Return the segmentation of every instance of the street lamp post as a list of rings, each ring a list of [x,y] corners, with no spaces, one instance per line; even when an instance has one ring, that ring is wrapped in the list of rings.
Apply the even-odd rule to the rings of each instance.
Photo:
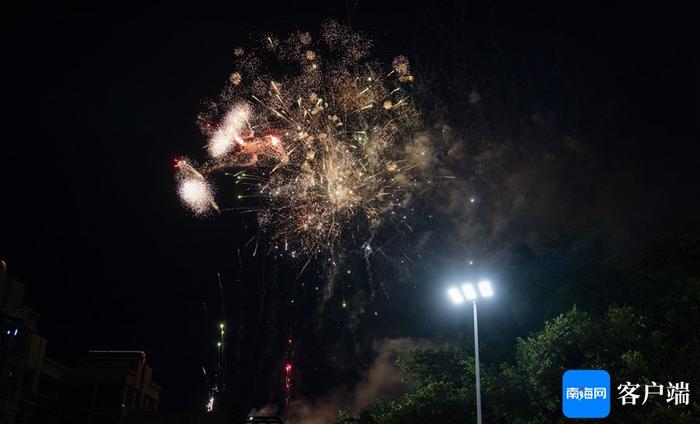
[[[476,398],[476,406],[477,424],[482,424],[481,400],[480,377],[479,343],[478,336],[477,292],[473,284],[466,283],[461,286],[461,290],[455,287],[449,288],[448,294],[455,304],[462,304],[466,300],[472,300],[473,310],[474,333],[475,355],[475,376]],[[478,283],[479,294],[483,297],[490,297],[494,294],[489,281],[484,280]]]
[[[474,334],[475,352],[475,374],[476,396],[477,420],[477,424],[482,424],[481,400],[480,379],[480,368],[479,351],[478,330],[477,307],[476,301],[474,299],[473,304]]]

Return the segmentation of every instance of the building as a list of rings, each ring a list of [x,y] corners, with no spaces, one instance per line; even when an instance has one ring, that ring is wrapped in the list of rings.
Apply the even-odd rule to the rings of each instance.
[[[158,410],[161,388],[151,381],[152,371],[146,362],[146,354],[141,351],[108,351],[92,351],[77,365],[66,371],[64,375],[63,422],[73,424],[121,423],[130,415]]]
[[[141,351],[92,351],[74,366],[67,368],[46,356],[47,340],[36,333],[39,314],[24,304],[25,285],[7,273],[5,263],[0,260],[0,424],[55,424],[61,422],[74,424],[87,423],[121,423],[128,416],[152,412],[158,409],[161,388],[151,381],[152,369],[146,363],[146,354]]]
[[[37,333],[38,313],[24,305],[25,285],[6,273],[5,263],[0,261],[0,424],[42,424],[57,423],[60,412],[61,379],[65,370],[64,366],[46,357],[47,341]]]

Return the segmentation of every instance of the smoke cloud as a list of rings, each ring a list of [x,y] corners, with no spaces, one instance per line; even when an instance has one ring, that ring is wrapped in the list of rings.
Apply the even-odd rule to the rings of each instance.
[[[248,412],[248,416],[276,416],[279,409],[277,405],[269,403],[271,404],[266,404],[260,408],[256,409],[255,408]]]
[[[330,424],[336,421],[339,411],[346,411],[353,416],[376,400],[387,400],[397,398],[409,388],[408,383],[404,380],[395,364],[397,356],[403,352],[429,346],[428,342],[420,340],[405,338],[384,339],[374,344],[375,357],[371,365],[354,388],[339,387],[329,392],[326,396],[315,399],[299,399],[292,401],[282,414],[285,423],[292,424]]]

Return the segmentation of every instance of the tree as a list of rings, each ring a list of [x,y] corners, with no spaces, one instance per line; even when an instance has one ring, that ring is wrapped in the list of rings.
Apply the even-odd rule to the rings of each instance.
[[[489,422],[504,423],[541,423],[568,422],[561,414],[561,377],[567,369],[606,369],[612,374],[611,397],[617,393],[617,384],[628,381],[644,384],[653,381],[666,381],[669,358],[660,356],[657,347],[667,341],[662,333],[650,328],[646,320],[630,307],[611,307],[606,314],[599,316],[584,312],[575,307],[547,322],[541,330],[518,341],[515,364],[485,365],[482,370],[482,381],[484,416]],[[465,351],[449,346],[408,352],[397,361],[404,376],[413,382],[411,391],[397,400],[377,403],[356,417],[341,416],[338,422],[361,424],[417,423],[433,421],[444,423],[462,423],[474,418],[474,376],[473,359]],[[613,406],[608,422],[691,422],[700,411],[697,404],[676,407],[667,405],[664,398],[651,399],[646,405],[622,408],[612,398]],[[686,362],[685,367],[690,376],[692,365]],[[689,341],[691,345],[697,342],[696,338]]]

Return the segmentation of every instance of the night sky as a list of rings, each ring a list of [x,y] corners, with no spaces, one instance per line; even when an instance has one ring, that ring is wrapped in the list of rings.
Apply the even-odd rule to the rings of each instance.
[[[221,317],[216,272],[223,276],[228,321],[233,329],[243,322],[239,387],[253,387],[241,409],[279,400],[279,364],[287,336],[298,338],[302,375],[299,389],[312,397],[353,378],[371,360],[368,346],[379,337],[444,337],[455,318],[442,308],[445,284],[469,257],[479,262],[479,271],[499,280],[498,267],[512,243],[523,242],[535,246],[562,229],[606,234],[622,252],[633,247],[647,234],[663,229],[697,228],[698,202],[697,142],[698,46],[688,10],[655,9],[636,3],[611,8],[585,2],[509,8],[497,1],[437,6],[358,1],[313,3],[231,2],[225,7],[196,2],[186,9],[170,5],[106,8],[95,5],[25,9],[3,14],[4,119],[0,165],[2,177],[0,256],[8,262],[8,270],[27,285],[27,302],[42,314],[38,329],[49,341],[49,355],[69,365],[89,349],[141,349],[147,352],[157,382],[163,386],[162,410],[200,411],[206,391],[200,367],[213,361],[216,324]],[[251,33],[265,31],[286,34],[297,29],[316,31],[324,19],[335,19],[373,37],[382,61],[403,53],[411,60],[417,81],[417,100],[428,130],[439,133],[447,124],[465,153],[441,162],[464,182],[437,191],[417,215],[416,234],[394,243],[424,243],[421,269],[396,273],[401,263],[376,264],[376,278],[390,285],[391,298],[359,306],[361,315],[330,312],[337,304],[321,308],[304,288],[323,283],[323,272],[311,270],[293,282],[299,264],[252,256],[244,245],[254,233],[255,221],[233,213],[202,219],[193,217],[177,200],[172,162],[178,155],[204,156],[205,139],[194,122],[205,98],[216,96],[231,71],[232,49],[247,42]],[[485,336],[508,324],[509,314],[494,309],[495,323]],[[454,199],[472,195],[479,201],[473,210]],[[478,106],[469,106],[469,93],[479,93]],[[433,223],[421,218],[433,213],[442,218]],[[290,307],[287,301],[298,295],[300,306]],[[238,268],[237,248],[241,250],[243,269]],[[439,244],[435,234],[450,234]],[[503,281],[497,288],[506,293],[509,286]]]

